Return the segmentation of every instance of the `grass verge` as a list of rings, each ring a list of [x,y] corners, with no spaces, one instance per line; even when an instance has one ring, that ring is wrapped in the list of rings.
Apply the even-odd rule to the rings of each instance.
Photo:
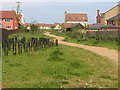
[[[116,65],[110,60],[108,58],[97,55],[96,54],[80,48],[73,47],[62,45],[57,46],[59,47],[51,47],[46,49],[44,48],[38,51],[34,51],[26,53],[16,55],[16,56],[11,55],[9,56],[4,56],[3,54],[3,87],[10,88],[74,88],[72,87],[79,88],[91,88],[106,87],[113,88],[118,87],[117,72],[117,65]]]

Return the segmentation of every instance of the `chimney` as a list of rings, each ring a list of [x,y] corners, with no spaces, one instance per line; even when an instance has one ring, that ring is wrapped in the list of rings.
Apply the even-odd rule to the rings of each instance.
[[[66,16],[67,12],[67,11],[65,11],[64,13]]]
[[[97,10],[97,15],[100,15],[100,10]]]

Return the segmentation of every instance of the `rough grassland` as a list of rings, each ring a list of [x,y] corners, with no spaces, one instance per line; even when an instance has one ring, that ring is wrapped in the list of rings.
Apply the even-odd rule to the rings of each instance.
[[[99,40],[99,41],[95,39],[87,39],[85,40],[81,39],[73,38],[66,34],[68,33],[64,32],[51,31],[51,35],[52,34],[59,36],[65,37],[65,40],[63,41],[71,42],[79,44],[82,44],[92,46],[105,47],[109,48],[110,49],[120,50],[118,47],[120,46],[118,43],[118,42],[113,41],[113,42],[103,40]]]
[[[9,56],[4,56],[3,54],[3,87],[20,88],[55,88],[66,87],[64,88],[71,87],[79,87],[83,88],[96,87],[109,87],[113,88],[114,87],[118,87],[117,76],[118,76],[117,71],[117,65],[113,62],[107,58],[105,57],[100,56],[88,51],[79,48],[61,45],[57,46],[59,47],[51,47],[46,49],[42,49],[39,51],[34,51],[27,53],[19,54],[15,56],[11,55]],[[84,84],[88,86],[75,86],[75,85],[80,84],[80,85]]]

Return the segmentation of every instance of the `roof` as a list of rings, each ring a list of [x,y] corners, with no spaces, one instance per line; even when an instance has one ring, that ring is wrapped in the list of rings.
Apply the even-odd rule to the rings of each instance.
[[[25,23],[24,26],[28,26],[32,25],[32,23]]]
[[[17,15],[18,20],[19,22],[22,17],[22,15],[21,14],[17,14]]]
[[[106,13],[113,9],[117,7],[120,7],[120,4],[117,5],[113,7],[107,11],[104,13]]]
[[[72,23],[63,23],[62,25],[67,28],[70,28],[72,25]]]
[[[87,14],[75,13],[67,13],[65,16],[65,21],[88,21],[88,19]]]
[[[89,26],[90,29],[100,29],[104,27],[104,24],[94,24],[93,26]]]
[[[100,13],[100,16],[103,17],[104,17],[104,13]]]
[[[46,24],[42,23],[38,23],[35,25],[42,26],[54,26],[54,24]]]
[[[107,28],[118,28],[120,27],[110,24],[105,27]]]
[[[0,15],[2,15],[2,18],[14,18],[16,14],[16,12],[14,11],[0,11]]]
[[[109,19],[106,20],[108,21],[119,20],[120,20],[119,16],[120,18],[120,14],[118,15],[113,17]]]

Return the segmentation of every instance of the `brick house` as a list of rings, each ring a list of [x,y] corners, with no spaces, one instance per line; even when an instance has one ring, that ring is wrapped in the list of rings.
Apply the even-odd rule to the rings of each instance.
[[[14,11],[0,11],[1,18],[0,19],[0,24],[4,25],[3,26],[2,28],[9,30],[12,30],[17,29],[21,26],[19,25],[24,25],[23,18],[22,14],[16,14],[16,12]]]
[[[65,11],[64,15],[65,13],[65,23],[79,23],[84,26],[88,25],[87,24],[88,20],[87,14],[81,13],[68,13]]]

